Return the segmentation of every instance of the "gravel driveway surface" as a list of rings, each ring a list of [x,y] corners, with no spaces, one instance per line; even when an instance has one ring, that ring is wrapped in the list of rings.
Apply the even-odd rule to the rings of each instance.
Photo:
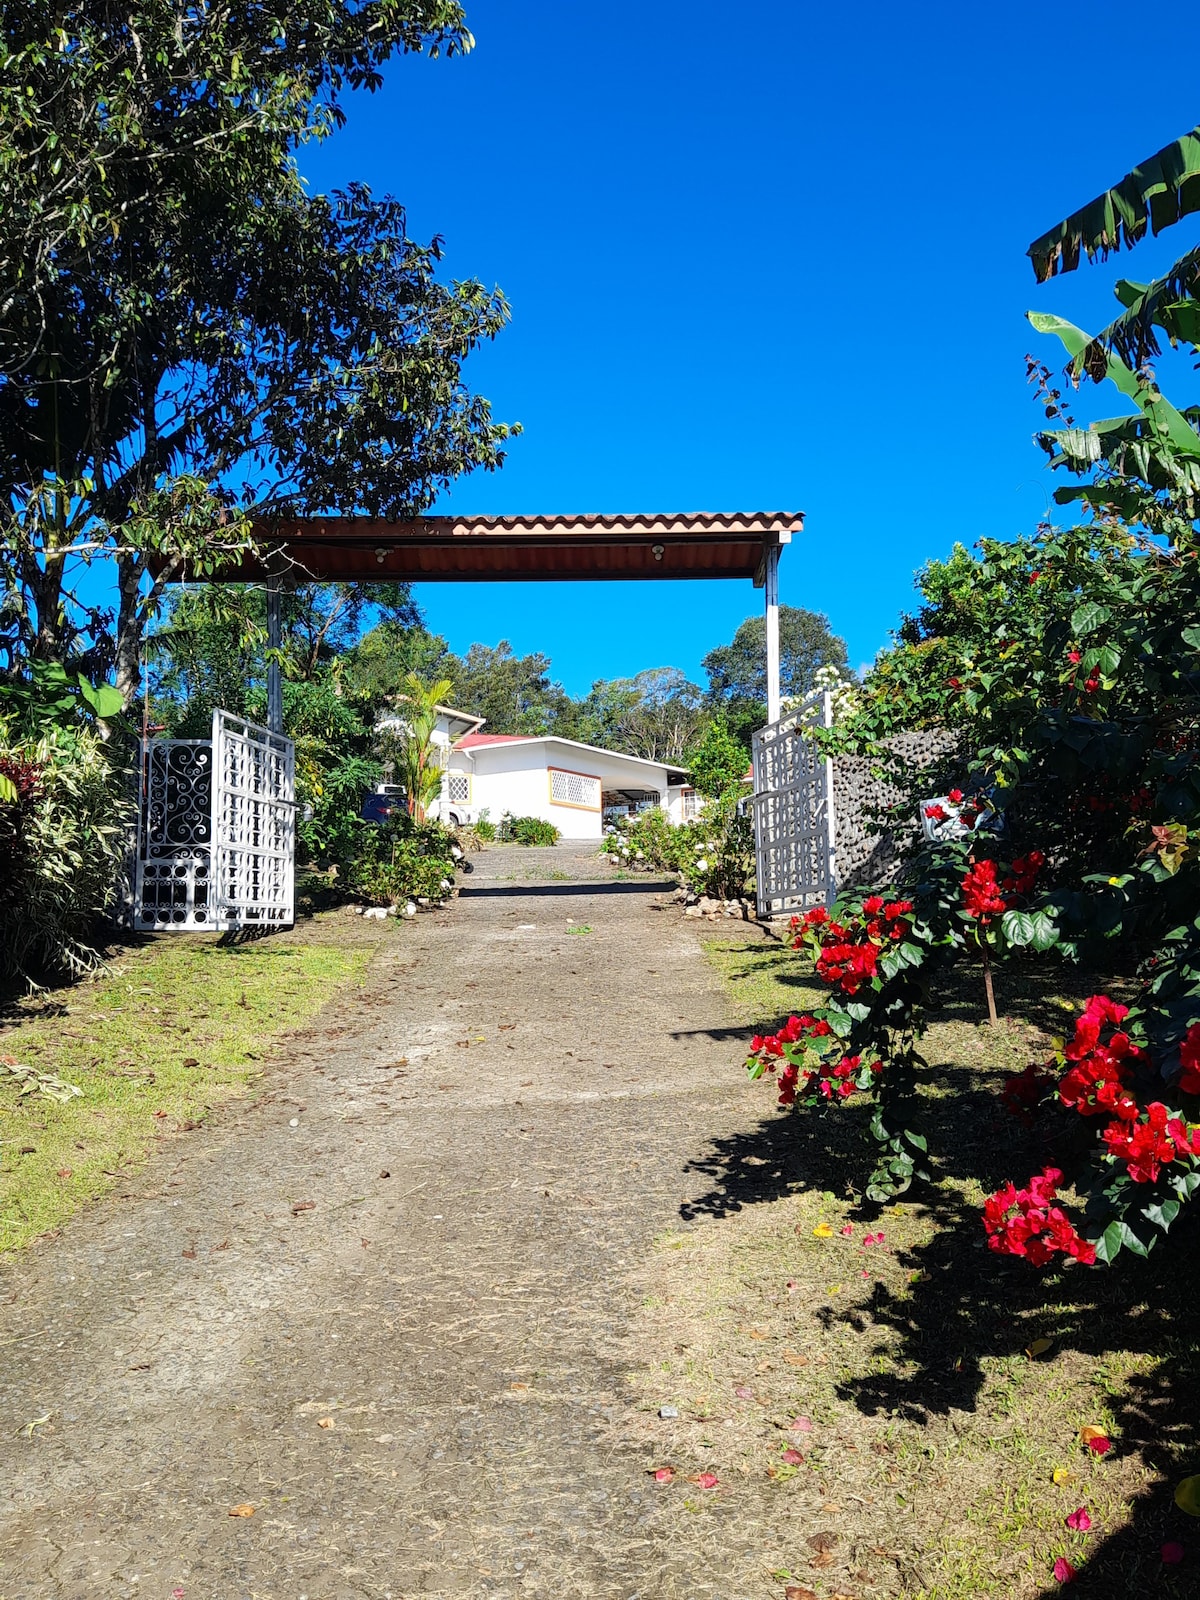
[[[362,989],[287,1041],[267,1068],[261,1093],[166,1147],[126,1199],[108,1200],[0,1273],[0,1600],[397,1600],[411,1596],[579,1596],[739,1600],[722,1578],[744,1567],[747,1552],[713,1546],[714,1518],[693,1541],[647,1479],[647,1414],[634,1412],[623,1374],[648,1358],[627,1335],[650,1245],[711,1182],[688,1168],[722,1132],[759,1120],[764,1102],[740,1075],[741,1042],[718,981],[661,882],[617,879],[588,852],[562,844],[554,850],[489,849],[450,909],[391,929]]]

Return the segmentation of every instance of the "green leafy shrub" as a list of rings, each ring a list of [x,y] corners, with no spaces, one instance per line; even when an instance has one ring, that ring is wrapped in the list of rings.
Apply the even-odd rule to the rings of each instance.
[[[534,817],[515,817],[506,812],[502,818],[497,835],[500,842],[512,842],[527,846],[551,846],[556,844],[560,836],[559,830],[546,820]]]
[[[497,826],[490,819],[485,808],[481,813],[472,830],[479,841],[486,843],[495,841],[497,834]]]
[[[6,776],[17,798],[0,801],[0,981],[86,971],[99,959],[90,942],[97,922],[113,908],[133,813],[125,775],[98,734],[85,726],[50,725],[40,735],[11,742],[0,722],[0,772]]]
[[[349,892],[373,904],[397,905],[409,899],[441,900],[452,892],[462,852],[450,831],[437,822],[416,822],[404,812],[395,814],[386,824],[368,827],[357,855],[345,865],[344,882]]]
[[[688,768],[695,789],[702,796],[714,798],[739,789],[749,764],[745,748],[730,730],[723,717],[718,717],[712,721],[689,751],[687,756]]]
[[[379,776],[379,764],[351,754],[327,770],[317,768],[306,771],[298,787],[312,815],[302,813],[297,832],[300,853],[304,859],[318,864],[343,866],[361,853],[366,839],[377,827],[361,818],[363,799],[373,787]]]
[[[637,817],[621,819],[607,839],[603,851],[615,864],[648,869],[664,869],[678,874],[684,886],[700,895],[727,900],[753,897],[754,878],[753,826],[750,818],[739,805],[739,794],[731,791],[720,799],[708,802],[700,818],[680,826],[673,825],[662,808],[649,809]]]

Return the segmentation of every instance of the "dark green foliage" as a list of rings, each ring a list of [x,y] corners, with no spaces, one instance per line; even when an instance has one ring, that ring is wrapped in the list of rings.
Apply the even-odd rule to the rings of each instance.
[[[744,746],[731,732],[724,717],[719,716],[712,721],[687,753],[686,763],[694,787],[700,795],[713,798],[735,791],[741,793],[748,768],[748,760]]]
[[[64,8],[33,0],[7,12],[0,50],[0,274],[5,312],[0,330],[0,574],[22,601],[7,613],[21,652],[51,660],[90,650],[89,673],[113,669],[123,696],[136,692],[140,633],[183,558],[198,576],[210,575],[252,538],[249,513],[342,511],[394,517],[419,512],[458,474],[499,465],[507,432],[461,380],[462,360],[508,318],[504,297],[475,281],[443,281],[440,243],[409,240],[401,205],[355,184],[335,195],[310,194],[298,175],[296,147],[338,127],[348,91],[379,86],[382,68],[396,51],[455,52],[471,42],[453,0],[314,0],[277,13],[259,7],[201,8],[186,15],[164,0],[143,0],[123,12],[97,3]],[[116,618],[74,592],[83,562],[103,553],[119,564]],[[166,556],[166,572],[148,580],[149,553]]]
[[[711,710],[724,712],[728,726],[748,752],[752,733],[766,724],[767,701],[765,617],[755,616],[740,624],[730,644],[713,649],[702,660],[709,681],[706,699]],[[779,610],[781,694],[786,698],[797,699],[812,691],[816,671],[824,665],[844,670],[847,664],[845,642],[832,633],[827,616],[804,609],[785,605]]]
[[[365,828],[352,857],[345,862],[341,876],[346,888],[357,897],[376,905],[400,905],[409,899],[442,900],[452,892],[458,861],[452,833],[435,822],[414,822],[404,811],[397,811],[384,825]]]
[[[515,817],[505,812],[497,831],[497,837],[500,842],[511,842],[527,846],[551,846],[556,844],[560,835],[554,825],[544,819],[533,817]]]

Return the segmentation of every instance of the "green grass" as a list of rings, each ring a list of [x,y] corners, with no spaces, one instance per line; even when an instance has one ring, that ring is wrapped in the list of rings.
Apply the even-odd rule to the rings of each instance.
[[[1001,1027],[987,1027],[979,971],[964,971],[941,997],[922,1048],[932,1066],[920,1107],[935,1158],[936,1183],[881,1209],[861,1195],[871,1156],[864,1107],[852,1101],[829,1112],[779,1113],[770,1077],[761,1083],[761,1114],[699,1156],[709,1186],[696,1203],[700,1226],[662,1236],[647,1272],[633,1339],[655,1355],[631,1381],[651,1418],[664,1400],[681,1410],[670,1457],[681,1475],[709,1467],[740,1488],[724,1514],[746,1516],[746,1540],[761,1538],[759,1575],[747,1594],[779,1594],[769,1575],[787,1568],[825,1599],[832,1592],[904,1600],[1035,1600],[1056,1591],[1050,1567],[1063,1554],[1078,1568],[1077,1600],[1147,1593],[1179,1599],[1196,1593],[1200,1527],[1172,1506],[1174,1483],[1200,1468],[1200,1318],[1190,1270],[1196,1232],[1144,1262],[1130,1260],[1114,1271],[1073,1267],[1044,1274],[986,1251],[979,1213],[985,1194],[1011,1176],[1021,1181],[1046,1163],[1048,1153],[997,1106],[1003,1074],[1048,1055],[1048,1038],[1100,981],[1093,975],[1050,964],[1000,974]],[[762,1031],[827,994],[777,943],[735,944],[727,935],[706,945],[739,1020]],[[814,1572],[805,1551],[812,1494],[827,1495],[847,1565]],[[778,1467],[786,1419],[801,1412],[814,1421],[793,1476]],[[1078,1440],[1084,1423],[1105,1427],[1117,1443],[1108,1459],[1093,1459]],[[1071,1534],[1063,1518],[1083,1503],[1094,1520],[1090,1535]],[[1162,1564],[1162,1541],[1180,1540],[1188,1553],[1183,1567]],[[1043,1335],[1057,1341],[1045,1359],[1031,1359],[1027,1347]],[[885,1246],[865,1248],[863,1234],[883,1230]],[[731,1071],[745,1045],[730,1042]],[[1054,1483],[1055,1468],[1069,1469],[1069,1483]]]
[[[280,938],[242,946],[221,946],[209,938],[175,936],[123,957],[116,972],[14,1007],[0,1033],[0,1054],[78,1086],[82,1094],[63,1105],[39,1094],[18,1098],[16,1085],[0,1082],[0,1251],[17,1249],[62,1223],[84,1204],[124,1183],[162,1140],[201,1123],[214,1107],[248,1092],[276,1038],[311,1019],[335,992],[362,975],[373,949]]]

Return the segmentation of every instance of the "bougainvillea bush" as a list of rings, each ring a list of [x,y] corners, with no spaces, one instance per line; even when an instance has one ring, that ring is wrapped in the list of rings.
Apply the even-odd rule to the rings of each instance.
[[[925,803],[928,839],[895,886],[844,898],[795,921],[791,938],[830,989],[828,1003],[753,1042],[749,1071],[774,1077],[782,1104],[830,1107],[852,1097],[869,1098],[878,1157],[866,1193],[882,1201],[931,1172],[915,1089],[925,1068],[919,1042],[941,978],[953,965],[975,964],[990,1006],[992,967],[1007,962],[1079,962],[1112,973],[1120,994],[1094,994],[1052,1056],[1009,1080],[1002,1100],[1054,1158],[991,1196],[982,1219],[990,1248],[1044,1265],[1052,1261],[1109,1262],[1124,1248],[1143,1254],[1161,1239],[1200,1186],[1200,576],[1196,542],[1178,534],[1171,545],[1103,521],[955,555],[921,574],[924,605],[868,677],[856,714],[823,738],[866,752],[898,726],[941,723],[962,729],[969,756],[947,795]]]

